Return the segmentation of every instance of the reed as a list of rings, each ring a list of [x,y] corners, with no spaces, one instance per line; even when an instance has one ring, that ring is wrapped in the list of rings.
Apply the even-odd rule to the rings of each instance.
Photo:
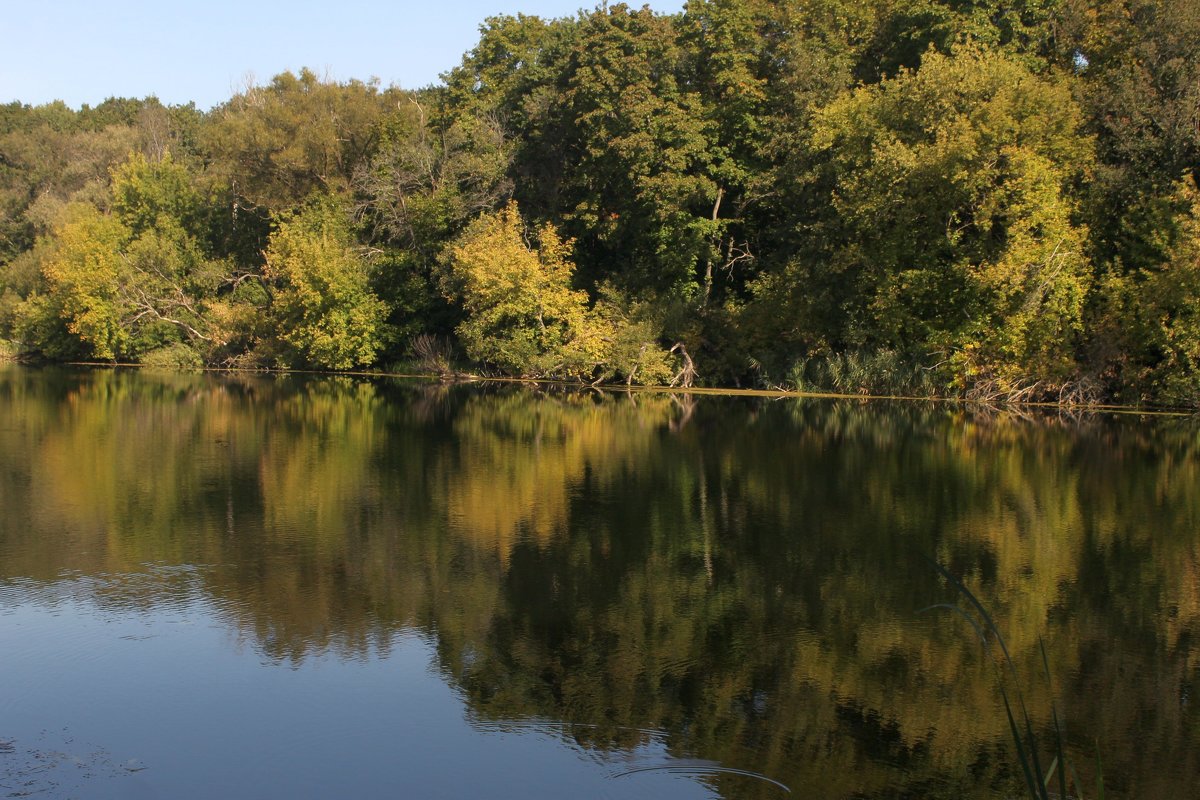
[[[957,614],[969,623],[977,635],[984,651],[990,657],[994,657],[991,641],[993,639],[1001,655],[1002,668],[1011,680],[1013,688],[1011,697],[1003,679],[999,685],[1010,733],[1027,796],[1035,800],[1067,799],[1086,800],[1084,790],[1072,763],[1066,758],[1064,729],[1056,706],[1048,656],[1043,639],[1038,638],[1044,678],[1050,691],[1053,740],[1048,745],[1054,757],[1043,770],[1039,743],[1020,685],[1019,675],[1006,643],[995,621],[980,600],[957,578],[938,562],[929,559],[934,568],[974,610],[979,617],[973,616],[958,605],[949,603],[937,604],[922,610],[945,609]],[[1093,796],[1100,800],[1105,798],[1101,759],[1097,747],[1096,790]],[[1068,795],[1068,778],[1075,793]],[[1052,783],[1057,787],[1057,794],[1050,793]]]
[[[896,351],[889,349],[871,351],[850,351],[842,353],[828,353],[803,359],[796,363],[788,373],[787,380],[798,391],[874,395],[896,395],[920,397],[929,397],[945,394],[944,387],[939,386],[932,370],[908,362]]]

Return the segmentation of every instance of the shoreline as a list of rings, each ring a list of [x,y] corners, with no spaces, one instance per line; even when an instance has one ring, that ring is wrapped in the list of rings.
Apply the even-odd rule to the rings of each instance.
[[[1150,408],[1113,404],[1076,404],[1024,401],[993,403],[954,397],[828,393],[799,391],[783,389],[748,389],[732,387],[680,387],[647,385],[591,384],[571,381],[497,376],[482,376],[465,373],[456,373],[450,376],[413,372],[395,372],[362,370],[334,371],[284,369],[241,369],[225,367],[202,367],[191,370],[175,370],[152,367],[133,362],[46,362],[41,366],[65,366],[99,368],[130,368],[179,373],[194,372],[283,376],[288,375],[305,375],[327,377],[393,378],[430,381],[451,384],[482,383],[509,384],[603,392],[609,394],[663,394],[685,396],[749,397],[772,399],[810,399],[941,403],[994,410],[1017,409],[1031,409],[1086,414],[1115,414],[1135,416],[1178,418],[1200,418],[1200,411],[1165,408]],[[21,360],[0,358],[0,362],[31,366]]]

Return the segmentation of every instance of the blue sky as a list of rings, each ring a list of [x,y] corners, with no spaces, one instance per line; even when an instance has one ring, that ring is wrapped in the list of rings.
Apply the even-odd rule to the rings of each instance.
[[[307,67],[337,80],[377,77],[382,83],[414,88],[436,82],[439,74],[454,66],[477,39],[479,24],[489,15],[518,12],[548,17],[570,16],[581,7],[593,8],[597,0],[430,0],[426,2],[271,0],[210,0],[206,2],[127,0],[15,0],[4,4],[3,44],[0,48],[0,102],[44,103],[57,99],[76,107],[84,103],[95,105],[110,96],[142,97],[153,94],[170,104],[194,101],[205,110],[226,100],[250,79],[261,84],[279,72]],[[658,11],[678,12],[684,0],[655,0],[649,4]]]

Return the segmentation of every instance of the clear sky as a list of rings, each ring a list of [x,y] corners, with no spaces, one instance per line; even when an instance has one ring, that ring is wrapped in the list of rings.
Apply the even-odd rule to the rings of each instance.
[[[203,3],[184,0],[3,0],[0,54],[0,102],[44,103],[59,99],[74,107],[98,103],[111,96],[142,97],[153,94],[168,105],[194,101],[204,111],[228,99],[250,79],[261,84],[279,72],[309,67],[319,74],[340,80],[378,78],[384,83],[412,89],[435,82],[477,41],[479,24],[489,15],[522,13],[550,17],[572,16],[580,7],[593,8],[598,0],[322,0],[207,0]],[[649,5],[662,13],[681,10],[684,0],[653,0]]]

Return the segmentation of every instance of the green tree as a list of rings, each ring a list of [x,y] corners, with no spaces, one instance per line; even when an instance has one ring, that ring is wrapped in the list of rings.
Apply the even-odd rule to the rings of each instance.
[[[995,50],[999,50],[1033,68],[1039,67],[1052,52],[1056,18],[1063,0],[884,0],[873,3],[876,19],[873,35],[855,72],[868,82],[895,75],[903,68],[916,69],[930,48],[947,55],[956,46],[969,42]]]
[[[181,227],[194,235],[201,226],[205,210],[202,197],[191,174],[166,151],[159,159],[152,160],[140,153],[134,153],[124,162],[112,170],[112,208],[114,213],[135,236],[165,225]]]
[[[356,173],[354,185],[359,198],[358,211],[364,214],[377,237],[412,251],[423,261],[432,262],[444,244],[481,213],[493,211],[511,195],[512,185],[506,174],[511,151],[498,119],[462,114],[444,127],[430,119],[424,105],[414,98],[404,104],[388,119],[378,153]]]
[[[710,0],[689,3],[678,24],[684,56],[683,80],[699,93],[711,166],[707,173],[717,186],[709,220],[709,244],[702,257],[704,297],[707,302],[723,277],[726,284],[738,285],[732,273],[735,266],[752,264],[757,247],[751,244],[744,217],[767,192],[771,172],[769,166],[770,99],[767,74],[770,46],[766,31],[777,17],[771,4],[755,0]]]
[[[816,119],[812,144],[827,155],[832,189],[829,215],[820,234],[829,245],[828,266],[794,264],[784,289],[803,293],[811,284],[818,296],[837,297],[844,322],[835,344],[852,348],[901,348],[911,359],[942,362],[949,381],[960,390],[986,384],[1008,390],[1042,380],[1059,385],[1073,372],[1072,357],[1090,279],[1085,229],[1077,224],[1069,190],[1088,165],[1088,141],[1079,134],[1081,118],[1066,86],[1034,75],[1018,61],[993,51],[967,47],[950,56],[928,52],[921,68],[846,95],[823,110]]]
[[[39,264],[44,284],[31,289],[23,310],[16,311],[21,338],[29,348],[54,357],[81,355],[103,359],[138,357],[157,348],[183,342],[208,355],[224,344],[207,319],[207,307],[227,279],[227,264],[210,258],[198,239],[187,230],[204,209],[185,169],[167,159],[155,164],[136,153],[114,171],[109,202],[115,210],[107,215],[89,204],[77,203],[68,206],[60,221],[24,261]],[[55,323],[56,317],[77,343],[68,347]]]
[[[371,155],[378,141],[379,122],[398,92],[393,90],[380,91],[375,83],[323,81],[309,69],[303,69],[298,76],[288,72],[275,76],[267,86],[251,86],[212,113],[202,135],[203,145],[212,159],[212,170],[228,184],[244,205],[269,212],[280,212],[299,206],[313,191],[338,192],[348,189],[356,167]]]
[[[1098,165],[1087,198],[1096,258],[1113,279],[1135,275],[1142,269],[1159,269],[1169,256],[1163,246],[1168,240],[1172,214],[1163,215],[1163,208],[1176,204],[1178,182],[1187,175],[1200,179],[1200,128],[1196,123],[1200,110],[1200,6],[1190,0],[1072,0],[1064,3],[1060,58],[1076,72],[1076,93],[1087,116],[1087,131],[1095,136]]]
[[[134,161],[170,164],[164,156],[175,148],[188,151],[191,141],[185,132],[198,124],[198,112],[191,106],[166,108],[153,97],[142,100],[111,98],[97,106],[74,111],[59,103],[33,107],[12,103],[0,109],[0,298],[0,327],[43,355],[58,358],[92,357],[91,346],[67,330],[42,267],[58,250],[55,231],[71,222],[79,209],[68,210],[72,203],[90,205],[104,212],[120,201],[109,189],[112,181],[146,171]],[[139,227],[139,233],[156,224],[151,219]],[[190,183],[194,176],[184,173],[185,180]],[[137,350],[136,335],[129,344]]]
[[[1110,274],[1105,282],[1100,313],[1094,323],[1098,346],[1116,349],[1104,359],[1119,380],[1115,389],[1130,401],[1152,400],[1188,407],[1200,407],[1200,194],[1191,176],[1178,184],[1174,195],[1161,205],[1161,219],[1155,227],[1159,240],[1154,245],[1164,253],[1163,259],[1126,274]]]
[[[563,171],[559,193],[564,229],[577,238],[587,258],[587,276],[593,280],[611,276],[627,288],[660,293],[695,293],[703,279],[699,272],[714,235],[711,213],[719,188],[708,175],[710,156],[698,95],[678,83],[681,55],[672,20],[653,13],[647,6],[637,10],[618,4],[599,9],[585,17],[566,63],[563,91],[552,112],[560,117],[564,135],[558,146]]]
[[[562,178],[562,161],[557,149],[566,130],[560,117],[552,112],[562,93],[562,81],[568,57],[578,37],[580,22],[574,18],[547,20],[521,14],[490,17],[480,27],[480,40],[464,57],[461,64],[445,75],[444,107],[438,112],[440,128],[451,122],[470,117],[498,122],[511,142],[512,154],[508,172],[514,183],[518,197],[526,209],[547,216],[558,214],[558,191]]]
[[[703,261],[712,243],[712,209],[719,191],[705,173],[710,158],[698,92],[680,82],[683,60],[674,18],[616,3],[581,14],[577,19],[546,22],[533,17],[502,17],[489,20],[478,45],[448,77],[449,113],[496,114],[516,141],[511,169],[517,198],[533,219],[552,220],[578,241],[580,274],[589,286],[610,278],[628,288],[659,293],[694,293],[702,281]]]
[[[46,234],[58,221],[69,202],[89,202],[101,206],[106,203],[110,169],[122,161],[137,145],[137,134],[132,126],[121,124],[102,126],[86,125],[82,112],[75,112],[59,103],[36,107],[9,105],[0,122],[0,263],[33,246],[37,236]]]
[[[224,337],[213,327],[208,310],[220,290],[230,282],[231,265],[213,256],[208,247],[212,204],[202,193],[193,174],[166,151],[158,160],[136,153],[112,171],[112,216],[122,224],[127,234],[121,248],[122,270],[118,277],[117,291],[128,311],[124,324],[136,335],[132,351],[141,353],[182,341],[212,359],[225,345]]]
[[[387,253],[379,259],[373,287],[391,308],[389,324],[403,342],[422,332],[449,333],[457,321],[455,310],[434,290],[439,253],[477,215],[494,210],[511,195],[512,183],[506,173],[511,160],[511,146],[497,117],[465,110],[449,120],[430,112],[425,103],[436,98],[410,98],[385,119],[378,152],[357,170],[354,177],[355,209],[373,242]]]
[[[344,208],[329,196],[318,196],[308,202],[302,210],[280,222],[265,254],[267,278],[278,286],[271,310],[276,333],[283,347],[283,356],[288,362],[327,369],[342,370],[371,363],[382,342],[385,305],[370,291],[367,265],[351,231]]]

